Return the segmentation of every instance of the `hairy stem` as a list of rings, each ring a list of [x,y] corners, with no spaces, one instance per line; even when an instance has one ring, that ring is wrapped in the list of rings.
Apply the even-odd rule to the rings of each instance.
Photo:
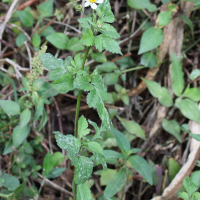
[[[76,109],[75,120],[74,135],[77,139],[78,133],[78,120],[79,116],[80,104],[81,100],[82,90],[79,90],[78,94],[77,103]],[[81,68],[81,70],[84,70],[84,68],[87,56],[90,49],[90,47],[87,47],[84,57]],[[76,200],[77,189],[77,185],[73,182],[73,186],[74,190],[73,189],[74,198],[72,199]]]

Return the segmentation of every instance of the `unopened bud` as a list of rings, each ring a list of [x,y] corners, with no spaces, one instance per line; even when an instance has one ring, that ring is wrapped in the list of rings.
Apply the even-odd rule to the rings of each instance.
[[[83,6],[82,5],[78,5],[76,8],[76,10],[82,12],[83,10]]]

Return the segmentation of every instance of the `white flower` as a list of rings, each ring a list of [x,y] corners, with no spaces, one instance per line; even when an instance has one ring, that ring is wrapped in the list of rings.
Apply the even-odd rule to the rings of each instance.
[[[84,7],[85,6],[86,7],[91,6],[92,9],[97,9],[97,4],[95,3],[101,4],[99,3],[103,3],[103,0],[86,0],[85,3]]]

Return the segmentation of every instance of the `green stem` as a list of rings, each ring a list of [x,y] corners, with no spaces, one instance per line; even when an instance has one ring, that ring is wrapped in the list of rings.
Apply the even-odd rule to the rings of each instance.
[[[133,71],[141,69],[148,68],[144,66],[139,66],[137,67],[136,67],[128,69],[121,71],[121,74],[127,72]]]
[[[78,120],[79,116],[80,104],[81,100],[82,90],[79,90],[78,94],[77,103],[76,109],[75,120],[74,135],[77,139],[78,133]],[[81,70],[84,70],[84,68],[86,60],[87,57],[90,49],[90,47],[87,47],[84,58],[82,63]],[[77,185],[73,182],[73,195],[74,195],[73,199],[76,200],[77,189]]]
[[[0,193],[0,197],[4,198],[9,199],[9,196],[11,196],[11,194],[7,195],[9,194],[4,194]],[[13,194],[13,193],[12,192],[12,194]]]

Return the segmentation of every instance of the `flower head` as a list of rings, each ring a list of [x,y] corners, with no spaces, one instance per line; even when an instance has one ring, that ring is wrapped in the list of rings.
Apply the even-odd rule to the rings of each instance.
[[[85,3],[84,7],[85,6],[86,7],[91,6],[92,9],[97,9],[97,4],[95,3],[101,4],[99,3],[103,3],[103,0],[86,0]]]

